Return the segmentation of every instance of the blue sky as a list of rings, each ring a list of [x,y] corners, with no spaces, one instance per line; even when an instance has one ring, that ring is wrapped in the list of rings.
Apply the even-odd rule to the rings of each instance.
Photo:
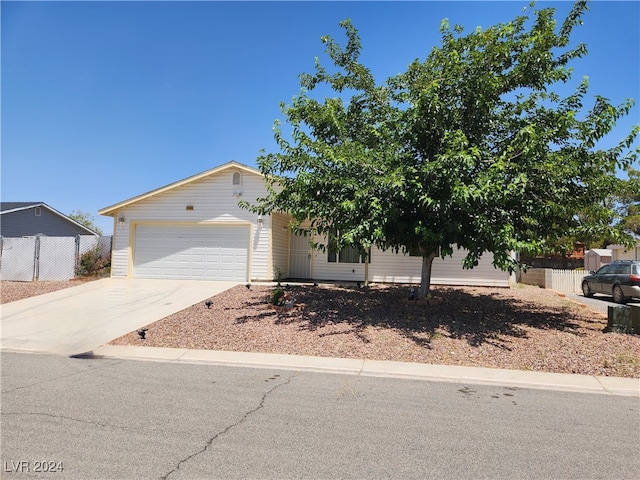
[[[78,209],[91,214],[106,234],[112,232],[112,218],[97,215],[99,209],[233,160],[254,166],[261,149],[276,151],[271,125],[280,115],[279,102],[289,102],[299,91],[298,74],[313,71],[315,56],[329,67],[320,37],[328,34],[341,41],[345,38],[337,23],[349,17],[359,31],[363,43],[362,62],[371,68],[379,82],[402,71],[416,58],[424,59],[432,47],[439,44],[439,26],[443,17],[470,30],[512,20],[529,4],[528,0],[492,2],[206,2],[1,2],[2,51],[1,157],[1,197],[3,201],[42,201],[66,214]],[[571,65],[575,69],[571,91],[585,74],[590,78],[589,97],[599,94],[618,104],[630,97],[640,101],[640,2],[594,2],[573,40],[587,43],[589,55]],[[611,145],[640,122],[638,105],[621,123],[611,139]],[[538,7],[553,6],[558,9],[556,18],[561,22],[571,7],[571,2],[538,2]]]

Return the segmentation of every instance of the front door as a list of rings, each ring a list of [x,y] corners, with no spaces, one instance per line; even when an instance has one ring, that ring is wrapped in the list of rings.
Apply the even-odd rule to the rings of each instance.
[[[291,234],[290,255],[289,276],[292,278],[303,279],[307,279],[311,278],[311,249],[309,245],[309,238],[301,234],[299,235]]]

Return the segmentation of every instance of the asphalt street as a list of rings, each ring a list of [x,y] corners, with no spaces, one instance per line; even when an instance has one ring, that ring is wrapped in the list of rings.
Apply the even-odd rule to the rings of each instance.
[[[6,352],[1,354],[1,404],[2,478],[126,479],[275,478],[564,478],[636,478],[639,470],[638,441],[640,429],[640,403],[636,397],[563,392],[321,373],[92,358],[88,359]]]
[[[611,296],[603,295],[596,295],[592,297],[586,297],[581,294],[573,293],[567,293],[567,298],[586,305],[590,309],[607,315],[609,306],[619,307],[620,305],[614,302]],[[640,307],[640,300],[634,298],[628,301],[626,305]]]

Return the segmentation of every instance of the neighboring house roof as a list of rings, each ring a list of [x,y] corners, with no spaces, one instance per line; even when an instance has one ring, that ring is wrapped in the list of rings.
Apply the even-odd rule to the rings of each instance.
[[[607,248],[613,250],[627,250],[630,248],[622,245],[611,244],[613,245],[607,245]],[[640,248],[640,242],[636,244],[635,248]],[[629,247],[633,249],[635,247]]]
[[[8,213],[12,212],[45,205],[44,202],[0,202],[0,214]]]
[[[86,231],[88,235],[99,235],[98,233],[55,209],[43,202],[0,202],[0,215],[3,215],[26,210],[37,207],[44,208],[51,212],[53,214],[58,216],[80,228]]]
[[[262,176],[262,173],[258,170],[238,162],[232,161],[214,168],[156,189],[131,198],[102,209],[97,212],[101,215],[114,216],[118,209],[134,203],[154,196],[199,180],[208,176],[218,173],[227,169],[234,168]]]

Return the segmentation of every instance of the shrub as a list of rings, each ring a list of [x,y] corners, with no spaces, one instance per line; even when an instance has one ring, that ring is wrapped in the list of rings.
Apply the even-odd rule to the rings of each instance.
[[[278,267],[274,265],[274,271],[277,283],[275,288],[272,290],[269,301],[272,305],[276,305],[276,306],[284,304],[284,296],[285,292],[281,284],[281,281],[283,277],[283,271]]]
[[[270,298],[270,303],[277,306],[283,304],[284,294],[284,290],[281,285],[278,284],[271,293]]]
[[[111,260],[110,255],[104,258],[100,254],[100,250],[96,248],[81,254],[76,267],[76,276],[82,277],[91,276],[104,277],[110,275]]]

